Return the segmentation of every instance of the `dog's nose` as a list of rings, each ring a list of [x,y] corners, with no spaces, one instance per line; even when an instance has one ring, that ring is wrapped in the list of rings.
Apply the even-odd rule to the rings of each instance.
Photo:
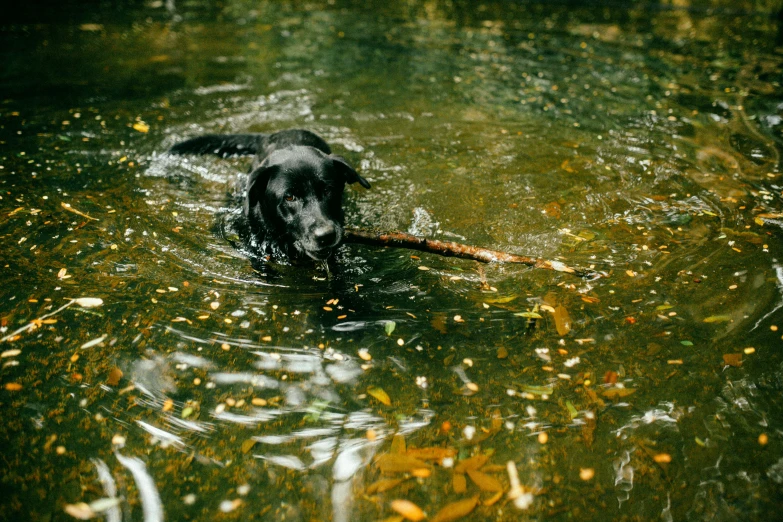
[[[325,224],[318,227],[313,231],[313,235],[319,247],[325,248],[333,246],[337,238],[337,232],[334,226],[330,224]]]

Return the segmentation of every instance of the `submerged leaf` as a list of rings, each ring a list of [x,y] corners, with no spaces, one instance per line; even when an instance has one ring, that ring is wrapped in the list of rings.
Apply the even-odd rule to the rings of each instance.
[[[418,469],[429,469],[429,467],[424,461],[405,455],[388,453],[390,454],[383,454],[376,459],[375,464],[381,471],[383,473],[394,473],[411,472]]]
[[[461,494],[467,492],[467,480],[464,474],[454,473],[452,480],[452,486],[455,493]]]
[[[467,469],[467,474],[474,483],[483,491],[491,491],[493,492],[502,491],[504,488],[501,482],[497,479],[487,474],[481,472],[475,469]]]
[[[554,314],[555,325],[559,336],[564,336],[570,332],[571,328],[572,321],[570,316],[566,308],[562,306],[556,306]]]
[[[742,353],[729,353],[723,355],[724,364],[729,365],[735,367],[740,367],[742,364]]]
[[[415,522],[422,520],[427,517],[426,516],[422,509],[412,502],[405,500],[398,499],[391,502],[391,508],[408,520]]]
[[[451,522],[466,516],[472,512],[478,503],[479,497],[477,494],[476,496],[447,504],[447,505],[440,509],[431,520],[433,522]]]
[[[391,400],[389,396],[382,388],[376,387],[371,387],[367,389],[367,393],[382,403],[387,406],[391,405]]]
[[[635,393],[636,389],[628,388],[624,388],[612,387],[614,388],[609,388],[603,391],[602,394],[605,397],[610,399],[621,398],[628,396]]]
[[[396,327],[396,322],[392,321],[386,321],[384,325],[384,328],[387,336],[389,336],[392,334]]]
[[[440,461],[446,458],[453,458],[457,454],[456,450],[452,448],[432,447],[427,447],[425,448],[412,448],[407,450],[407,455],[423,460],[431,460]]]
[[[454,468],[454,473],[464,473],[471,469],[476,470],[480,468],[488,461],[489,457],[483,454],[479,454],[474,456],[467,459],[461,460]]]
[[[521,391],[525,393],[529,393],[535,395],[551,395],[554,391],[554,387],[552,386],[523,385],[522,384]]]
[[[103,304],[103,300],[99,298],[83,297],[72,300],[76,303],[76,304],[84,308],[90,308],[100,306]]]
[[[527,318],[536,319],[542,319],[542,317],[540,314],[533,312],[521,312],[519,313],[515,313],[514,316]]]
[[[396,454],[402,454],[406,453],[406,444],[404,436],[398,433],[393,436],[392,441],[391,448],[390,452]]]
[[[715,316],[710,316],[705,318],[702,322],[709,323],[727,322],[731,321],[731,316],[727,315],[713,315]]]
[[[368,486],[366,490],[367,495],[371,495],[377,493],[381,493],[392,489],[406,480],[405,478],[392,478],[390,479],[381,479]]]

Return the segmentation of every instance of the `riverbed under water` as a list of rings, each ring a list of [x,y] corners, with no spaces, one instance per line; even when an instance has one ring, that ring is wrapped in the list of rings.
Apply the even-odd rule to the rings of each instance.
[[[586,7],[570,2],[276,2],[171,2],[69,2],[23,6],[0,22],[0,276],[0,520],[70,521],[78,513],[117,520],[190,520],[359,521],[416,519],[415,504],[432,518],[478,520],[775,520],[783,497],[783,294],[781,172],[783,42],[774,2],[603,3]],[[319,133],[373,184],[370,190],[349,186],[344,197],[348,226],[399,231],[553,260],[594,270],[600,277],[588,278],[512,265],[487,265],[401,249],[345,244],[331,265],[250,262],[231,229],[249,159],[167,156],[171,144],[202,133],[268,132],[303,127]],[[510,499],[509,461],[517,468],[522,496]]]

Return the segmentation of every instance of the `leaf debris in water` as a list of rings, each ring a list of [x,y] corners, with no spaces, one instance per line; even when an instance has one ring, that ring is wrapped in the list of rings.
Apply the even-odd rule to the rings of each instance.
[[[386,321],[384,325],[384,328],[387,336],[391,336],[396,327],[396,323],[393,321]]]
[[[103,304],[103,300],[99,298],[86,297],[82,297],[73,300],[74,303],[84,308],[91,308],[100,306]]]
[[[475,469],[467,469],[467,475],[481,490],[494,492],[501,491],[504,489],[500,481],[489,475]]]
[[[429,469],[429,467],[424,461],[405,455],[388,453],[381,455],[376,459],[375,464],[383,473],[406,473],[421,469]]]
[[[727,315],[714,315],[708,317],[703,320],[703,322],[708,323],[712,323],[727,322],[731,321],[731,316]]]
[[[123,371],[115,366],[109,373],[107,380],[107,384],[111,386],[117,386],[123,376]]]
[[[95,346],[100,344],[106,339],[107,335],[105,333],[104,335],[92,340],[85,343],[79,348],[83,349],[87,349]]]
[[[477,495],[470,498],[450,503],[441,508],[431,520],[433,522],[451,522],[457,520],[466,516],[472,512],[478,503],[479,496]]]
[[[571,328],[572,321],[570,316],[566,308],[560,305],[555,308],[554,316],[555,324],[558,335],[564,336],[570,332]]]
[[[726,353],[728,354],[723,354],[723,358],[724,364],[735,367],[740,367],[742,364],[742,353]]]
[[[454,471],[456,473],[466,473],[470,469],[478,470],[488,461],[489,457],[483,454],[479,454],[474,456],[467,459],[462,460],[455,466]]]
[[[391,406],[391,400],[389,396],[382,388],[376,387],[371,387],[367,389],[367,393],[379,401],[383,404],[387,406]]]
[[[391,502],[391,508],[396,512],[403,516],[406,519],[415,522],[423,520],[426,516],[422,509],[412,502],[407,500],[398,499]]]
[[[635,393],[636,389],[629,388],[625,388],[613,387],[614,388],[609,388],[603,391],[602,394],[605,397],[610,399],[621,398],[626,397],[634,393]]]
[[[99,221],[99,219],[93,217],[72,207],[69,203],[61,202],[61,207],[66,210],[88,219],[90,220]]]
[[[366,489],[366,494],[371,495],[377,493],[381,493],[392,489],[406,480],[405,478],[391,478],[387,479],[380,479],[373,483],[369,485]]]

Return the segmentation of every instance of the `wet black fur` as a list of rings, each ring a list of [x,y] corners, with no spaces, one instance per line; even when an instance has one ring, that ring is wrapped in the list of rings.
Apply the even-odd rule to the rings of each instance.
[[[344,234],[344,217],[342,205],[342,196],[345,184],[357,182],[367,189],[371,185],[349,165],[343,157],[332,155],[329,145],[318,135],[306,130],[293,129],[267,134],[203,135],[174,145],[169,152],[175,154],[213,154],[223,157],[239,155],[255,155],[246,186],[244,201],[244,215],[247,220],[252,242],[266,252],[281,252],[290,256],[307,256],[316,260],[327,259],[341,242]]]

